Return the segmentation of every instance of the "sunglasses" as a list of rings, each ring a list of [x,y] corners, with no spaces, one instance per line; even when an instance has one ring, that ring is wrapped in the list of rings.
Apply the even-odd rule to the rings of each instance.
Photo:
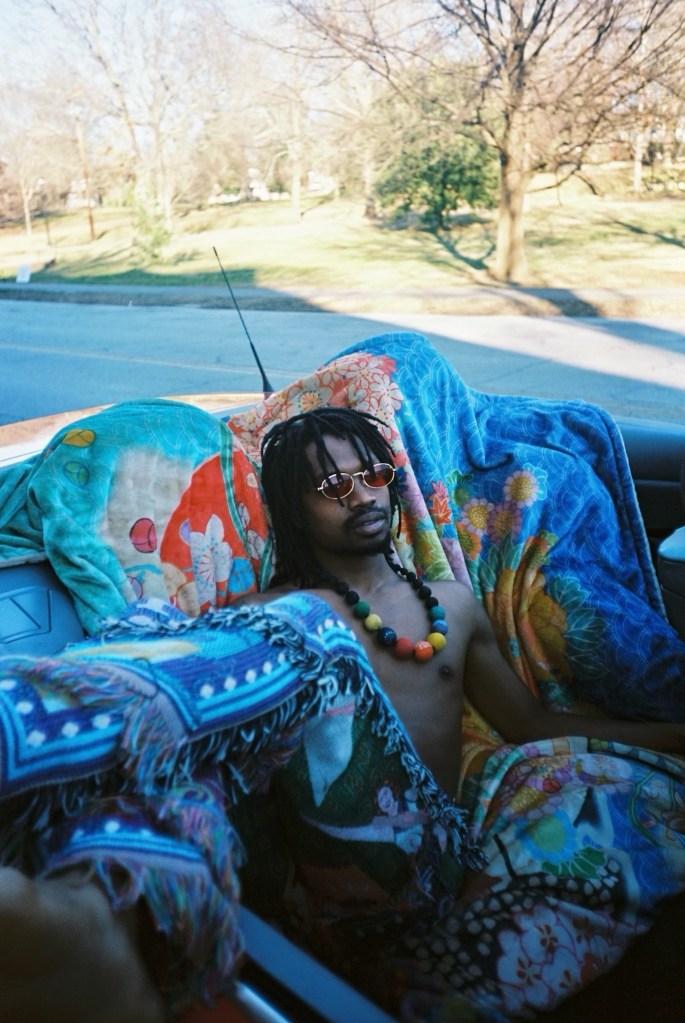
[[[342,472],[326,477],[316,489],[328,499],[339,500],[349,495],[354,489],[356,476],[360,478],[364,485],[372,489],[380,489],[388,486],[395,479],[395,469],[389,463],[378,463],[362,471],[351,473]]]

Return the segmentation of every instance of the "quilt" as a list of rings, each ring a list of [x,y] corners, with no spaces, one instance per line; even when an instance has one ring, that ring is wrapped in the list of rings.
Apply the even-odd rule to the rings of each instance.
[[[446,797],[416,760],[404,730],[372,679],[360,648],[348,647],[327,699],[311,702],[306,715],[279,716],[277,695],[252,730],[243,723],[234,744],[220,727],[193,746],[203,754],[165,775],[153,739],[128,701],[108,754],[84,753],[77,775],[57,792],[35,778],[8,796],[7,806],[50,836],[19,850],[32,869],[45,869],[66,853],[81,822],[120,805],[130,834],[165,832],[196,813],[192,787],[224,836],[216,845],[185,839],[187,864],[203,862],[229,904],[236,894],[236,859],[226,874],[227,849],[243,851],[239,872],[244,898],[395,1012],[407,990],[407,960],[445,989],[431,1010],[436,1018],[532,1018],[610,967],[651,923],[660,900],[685,889],[685,770],[683,758],[575,737],[510,747],[469,706],[465,715],[462,778],[457,802]],[[394,542],[402,562],[430,579],[456,578],[472,588],[489,613],[504,652],[524,684],[560,714],[582,702],[614,716],[685,720],[685,646],[666,621],[619,431],[604,411],[585,403],[487,395],[471,389],[424,338],[406,333],[372,337],[217,429],[199,413],[178,459],[171,446],[175,407],[125,407],[126,430],[102,463],[84,443],[74,459],[63,434],[11,484],[0,476],[0,558],[51,557],[92,633],[127,612],[135,598],[158,598],[199,622],[221,622],[207,637],[233,630],[232,596],[267,586],[273,557],[258,481],[260,441],[272,422],[320,404],[348,404],[379,416],[399,467],[403,525]],[[163,931],[178,925],[194,951],[174,989],[208,995],[232,972],[237,941],[220,930],[216,911],[196,914],[207,924],[199,938],[170,893],[170,877],[194,875],[170,855],[165,869],[132,867],[124,899],[145,891]],[[141,443],[174,492],[150,514],[138,498],[109,532],[125,471],[122,452]],[[85,661],[64,682],[74,705],[96,708],[101,723],[120,700],[122,672],[102,667],[92,687],[79,685]],[[257,614],[234,634],[249,672],[267,663],[253,636]],[[244,758],[239,747],[266,730],[279,754]],[[201,686],[185,702],[184,728],[200,720]],[[97,480],[85,522],[73,500]],[[155,551],[130,553],[131,525],[150,519],[134,536]],[[374,699],[350,701],[349,671]],[[110,429],[107,411],[82,427],[96,435]],[[198,661],[209,674],[215,650],[208,638]],[[133,663],[142,639],[125,620]],[[288,619],[296,636],[308,612],[301,607]],[[163,612],[145,627],[166,637]],[[102,829],[95,862],[110,862]],[[1,677],[11,683],[17,669],[0,661]],[[208,967],[192,941],[213,949]],[[62,526],[51,523],[53,487]],[[298,705],[284,688],[282,707]],[[203,490],[204,466],[215,483]],[[192,677],[196,650],[184,662]],[[188,907],[199,896],[189,883]],[[4,857],[20,855],[10,842]],[[368,767],[339,772],[340,764]]]
[[[123,403],[86,418],[60,431],[37,458],[0,472],[0,562],[9,565],[47,558],[69,591],[85,631],[93,635],[122,614],[127,606],[140,599],[165,599],[190,616],[228,605],[236,596],[265,585],[270,574],[270,542],[256,470],[223,422],[186,403],[159,399]]]

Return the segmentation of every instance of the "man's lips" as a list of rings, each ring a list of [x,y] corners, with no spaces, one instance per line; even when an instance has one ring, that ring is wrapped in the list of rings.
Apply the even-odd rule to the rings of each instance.
[[[344,525],[347,531],[363,535],[372,535],[387,527],[387,517],[382,510],[374,510],[376,511],[359,512],[352,515]]]

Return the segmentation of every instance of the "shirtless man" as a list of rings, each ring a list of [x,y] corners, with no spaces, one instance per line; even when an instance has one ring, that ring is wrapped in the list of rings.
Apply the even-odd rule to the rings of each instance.
[[[272,600],[286,589],[304,589],[325,598],[353,628],[418,753],[447,794],[456,795],[459,774],[462,698],[465,693],[488,721],[511,743],[572,734],[609,739],[664,751],[685,752],[685,724],[619,721],[603,717],[549,712],[520,680],[504,659],[487,616],[469,588],[453,580],[430,583],[430,597],[423,597],[419,581],[408,581],[391,553],[391,525],[400,508],[392,452],[379,430],[380,422],[361,412],[344,408],[319,408],[272,427],[263,443],[262,481],[274,531],[279,568],[284,581],[266,593],[245,598],[249,602]],[[369,619],[365,609],[343,593],[354,591],[377,617]],[[431,623],[429,603],[440,605],[436,623]],[[411,641],[394,643],[388,625],[395,636]]]

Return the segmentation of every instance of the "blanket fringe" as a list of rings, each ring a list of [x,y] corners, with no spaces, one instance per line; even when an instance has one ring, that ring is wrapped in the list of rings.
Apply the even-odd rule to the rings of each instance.
[[[96,803],[94,821],[119,821],[122,826],[110,844],[107,830],[101,830],[102,840],[90,830],[86,839],[66,825],[53,831],[49,842],[60,850],[48,855],[44,868],[46,874],[85,866],[90,876],[98,879],[106,891],[115,912],[124,911],[144,899],[157,934],[164,936],[162,964],[158,979],[171,1005],[178,1009],[182,1004],[198,998],[209,1000],[230,986],[243,949],[238,923],[239,883],[237,871],[243,859],[242,845],[222,809],[221,789],[213,779],[176,790],[146,802],[141,815],[140,805],[133,808],[122,799]],[[154,839],[148,848],[137,830],[143,822],[168,836],[161,852]],[[127,838],[126,824],[133,822],[134,829]]]

